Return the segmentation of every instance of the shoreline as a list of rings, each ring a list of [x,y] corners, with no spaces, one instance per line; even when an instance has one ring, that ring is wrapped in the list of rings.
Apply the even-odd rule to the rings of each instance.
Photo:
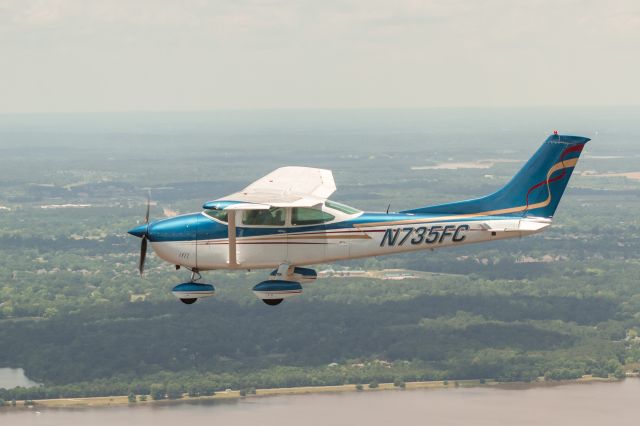
[[[365,383],[360,390],[355,384],[328,386],[310,386],[283,388],[256,389],[256,394],[241,395],[241,390],[230,390],[218,392],[212,396],[206,396],[190,397],[185,393],[182,398],[174,399],[153,400],[148,394],[146,401],[129,402],[128,396],[119,396],[68,398],[33,400],[33,405],[25,406],[23,400],[18,401],[16,406],[6,405],[0,408],[0,413],[15,410],[35,410],[39,408],[56,409],[72,409],[95,408],[151,406],[222,401],[232,401],[248,398],[293,395],[357,392],[395,391],[426,389],[453,389],[458,388],[493,387],[502,389],[521,390],[540,387],[553,387],[562,385],[619,382],[626,379],[604,378],[586,376],[572,380],[550,381],[539,380],[532,382],[500,382],[488,380],[483,383],[479,380],[437,381],[406,382],[404,388],[396,386],[392,383],[381,383],[375,388],[371,388]],[[627,379],[635,376],[628,376]]]

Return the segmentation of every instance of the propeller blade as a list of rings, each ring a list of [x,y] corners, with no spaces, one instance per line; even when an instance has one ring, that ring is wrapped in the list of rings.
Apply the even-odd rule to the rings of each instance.
[[[144,235],[141,240],[141,246],[139,264],[139,271],[141,276],[143,275],[147,249],[147,237],[148,236]]]
[[[141,238],[141,242],[139,264],[139,272],[142,277],[144,272],[144,268],[146,257],[149,227],[150,207],[151,200],[150,197],[150,191],[148,191],[146,210],[145,215],[144,222],[146,226],[146,229],[144,233]]]
[[[145,217],[145,223],[147,223],[148,225],[150,213],[150,201],[151,203],[150,196],[150,190],[148,193],[146,210]]]

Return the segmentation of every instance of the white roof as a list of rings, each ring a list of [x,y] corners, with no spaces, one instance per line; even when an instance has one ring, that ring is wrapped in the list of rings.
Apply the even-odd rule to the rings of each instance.
[[[266,209],[272,207],[311,207],[323,203],[336,189],[331,170],[306,167],[288,166],[277,169],[252,183],[240,191],[214,201],[219,202],[226,201],[240,202],[226,206],[225,209],[241,210],[250,209]]]

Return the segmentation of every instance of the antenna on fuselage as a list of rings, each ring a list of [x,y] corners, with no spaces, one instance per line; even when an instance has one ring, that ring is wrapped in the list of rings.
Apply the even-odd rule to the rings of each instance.
[[[386,214],[389,214],[389,210],[390,210],[391,203],[389,203],[387,208],[386,210]]]

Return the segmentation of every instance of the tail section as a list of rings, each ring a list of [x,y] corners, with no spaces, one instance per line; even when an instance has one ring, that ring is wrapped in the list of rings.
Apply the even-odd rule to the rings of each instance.
[[[485,215],[534,216],[552,218],[584,146],[590,139],[585,137],[554,134],[550,136],[517,174],[503,188],[492,194],[480,198],[408,210],[402,213],[464,214]]]

